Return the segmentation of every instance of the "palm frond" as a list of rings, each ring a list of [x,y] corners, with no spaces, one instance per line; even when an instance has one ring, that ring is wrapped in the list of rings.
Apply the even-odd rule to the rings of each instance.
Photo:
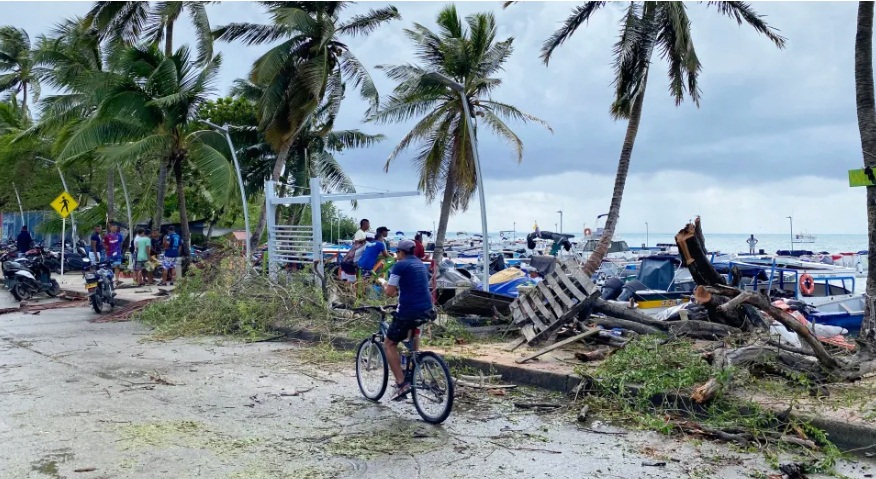
[[[553,133],[553,130],[547,122],[533,115],[524,112],[511,105],[491,100],[481,100],[480,103],[484,109],[496,114],[505,119],[510,119],[523,122],[534,122],[546,128],[549,132]]]
[[[563,25],[550,36],[543,44],[540,56],[545,64],[549,64],[550,59],[555,49],[561,45],[573,35],[581,25],[588,21],[595,12],[607,3],[604,1],[590,1],[580,6],[576,7],[571,15],[564,21]]]
[[[227,42],[231,42],[240,41],[247,45],[257,45],[274,42],[289,35],[291,30],[285,25],[267,25],[247,23],[232,23],[215,29],[212,33],[214,39]]]
[[[732,1],[709,1],[707,6],[716,6],[718,12],[736,20],[738,25],[742,25],[743,21],[748,24],[760,33],[766,36],[779,48],[784,48],[787,39],[777,33],[778,29],[770,26],[763,20],[764,16],[757,14],[748,2]]]
[[[701,65],[697,57],[691,35],[691,23],[686,14],[685,5],[681,2],[666,2],[661,10],[658,22],[660,26],[656,41],[660,48],[662,57],[666,60],[669,65],[668,77],[670,94],[674,97],[676,105],[680,105],[687,92],[690,96],[692,101],[699,107],[700,92],[697,82],[698,75],[701,70]]]
[[[522,163],[523,159],[524,146],[522,141],[500,118],[490,111],[484,111],[483,121],[492,129],[495,134],[507,140],[515,150],[518,163]]]
[[[402,19],[398,11],[393,5],[379,9],[371,9],[367,14],[357,15],[351,18],[337,27],[337,33],[341,35],[348,35],[352,36],[365,35],[372,32],[382,25],[390,21]]]
[[[369,116],[379,105],[379,94],[370,75],[364,67],[359,61],[351,52],[347,51],[341,57],[341,70],[352,82],[354,88],[358,88],[363,99],[369,102],[370,106],[364,115]]]

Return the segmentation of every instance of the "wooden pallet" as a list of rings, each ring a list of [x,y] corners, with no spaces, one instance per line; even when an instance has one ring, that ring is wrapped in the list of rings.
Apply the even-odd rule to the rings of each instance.
[[[584,275],[577,264],[559,263],[555,271],[549,274],[531,290],[520,295],[510,306],[513,322],[520,327],[528,345],[535,344],[548,338],[562,326],[576,318],[580,312],[588,308],[600,294],[599,288]]]

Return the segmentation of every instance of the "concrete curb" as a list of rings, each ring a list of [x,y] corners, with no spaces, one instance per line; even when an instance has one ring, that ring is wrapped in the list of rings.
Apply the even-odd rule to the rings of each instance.
[[[504,381],[568,394],[578,386],[583,378],[576,375],[568,375],[547,371],[542,371],[490,362],[452,355],[445,355],[445,359],[453,366],[467,367],[481,371],[485,374],[501,374]],[[833,443],[843,451],[854,450],[857,455],[869,451],[876,451],[876,426],[868,426],[829,419],[803,413],[792,413],[795,418],[808,422],[824,431]],[[355,350],[361,341],[341,336],[318,333],[304,329],[287,327],[283,325],[275,324],[274,329],[288,338],[312,342],[329,341],[336,347],[347,350]]]

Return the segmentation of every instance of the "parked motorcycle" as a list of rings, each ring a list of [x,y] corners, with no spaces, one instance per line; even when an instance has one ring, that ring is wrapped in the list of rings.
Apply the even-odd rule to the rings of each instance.
[[[31,298],[35,295],[44,292],[50,297],[54,297],[60,294],[60,285],[56,280],[51,278],[51,269],[46,265],[42,256],[37,256],[33,260],[5,261],[2,265],[3,274],[7,282],[7,286],[15,299],[20,301]]]
[[[110,262],[106,261],[97,263],[96,270],[93,268],[84,274],[86,284],[86,288],[92,307],[96,313],[103,313],[103,304],[109,304],[112,309],[115,305],[115,299],[116,294],[113,287],[114,275]]]

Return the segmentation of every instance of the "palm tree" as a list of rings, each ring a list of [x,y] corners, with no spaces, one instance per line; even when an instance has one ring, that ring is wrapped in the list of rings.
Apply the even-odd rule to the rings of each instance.
[[[11,26],[0,27],[0,92],[10,91],[14,99],[20,93],[22,94],[21,109],[27,114],[27,104],[29,93],[36,102],[40,94],[40,83],[33,69],[34,64],[30,38],[25,30]]]
[[[874,3],[861,0],[858,7],[855,47],[855,74],[857,117],[861,141],[864,167],[868,169],[876,168],[876,94],[874,94],[873,55],[872,41],[873,35]],[[876,186],[867,186],[868,235],[868,274],[866,288],[868,299],[868,313],[863,323],[860,338],[871,344],[876,337]]]
[[[127,48],[121,57],[117,68],[123,80],[111,88],[91,117],[77,125],[70,134],[58,158],[64,161],[95,152],[111,164],[140,159],[154,159],[167,164],[174,174],[182,234],[185,246],[183,254],[188,254],[190,239],[186,202],[184,170],[189,169],[205,183],[215,203],[225,205],[232,201],[237,188],[224,137],[220,134],[208,129],[202,129],[197,120],[197,110],[207,99],[222,60],[218,55],[200,69],[192,59],[188,47],[179,48],[171,57],[165,56],[155,45]]]
[[[277,153],[271,176],[272,181],[279,181],[295,138],[306,125],[308,120],[326,100],[335,109],[339,108],[344,94],[345,80],[360,90],[361,95],[375,108],[379,102],[378,93],[368,73],[343,39],[367,34],[387,22],[401,17],[393,6],[375,10],[341,21],[340,14],[350,2],[260,2],[271,18],[272,24],[231,23],[214,31],[215,38],[225,41],[241,41],[249,46],[283,40],[254,62],[249,79],[254,84],[266,86],[257,104],[259,122],[268,142]],[[262,205],[259,221],[252,238],[252,246],[256,247],[266,224],[266,206]]]
[[[174,51],[173,47],[174,29],[175,23],[183,13],[188,13],[195,31],[198,54],[197,65],[205,65],[211,61],[213,53],[213,43],[211,29],[205,7],[208,2],[191,1],[150,3],[143,1],[96,1],[85,18],[86,25],[98,29],[102,39],[112,44],[135,45],[145,39],[155,45],[160,44],[163,40],[165,57],[171,57]],[[163,219],[168,170],[171,165],[161,162],[159,166],[156,199],[156,207],[152,227],[159,228]]]
[[[466,17],[464,25],[454,6],[450,4],[439,13],[437,21],[440,31],[436,34],[418,23],[404,32],[414,44],[421,65],[378,66],[392,79],[398,82],[391,96],[369,120],[380,123],[401,122],[420,117],[419,121],[390,154],[384,170],[404,151],[417,145],[421,145],[413,160],[419,171],[419,188],[431,202],[443,191],[440,218],[436,238],[435,257],[441,257],[449,217],[452,212],[467,209],[468,203],[476,189],[477,179],[466,122],[475,120],[465,118],[463,106],[457,93],[429,78],[427,73],[438,72],[462,85],[475,117],[479,117],[490,130],[510,143],[515,150],[518,163],[523,161],[523,141],[506,125],[505,120],[533,121],[551,129],[545,122],[510,105],[493,99],[492,94],[502,83],[500,79],[493,76],[499,72],[513,51],[513,38],[497,42],[495,18],[491,13],[479,13]]]
[[[283,168],[286,180],[281,183],[307,184],[310,177],[319,177],[322,181],[322,188],[326,191],[355,192],[355,187],[333,155],[349,149],[366,148],[384,140],[386,136],[379,134],[374,135],[355,130],[333,130],[333,126],[339,109],[327,98],[320,107],[311,115],[289,146]],[[263,185],[265,180],[271,178],[275,162],[277,157],[262,136],[261,141],[247,146],[237,155],[244,161],[248,182]],[[256,102],[263,97],[265,88],[244,80],[237,80],[232,90],[232,95]],[[300,211],[290,207],[292,214],[292,224],[296,224],[300,218]],[[292,194],[299,194],[301,190],[296,189]]]
[[[622,197],[634,145],[641,119],[645,90],[653,54],[656,48],[669,65],[670,93],[678,106],[687,96],[698,106],[700,99],[698,80],[701,66],[693,44],[690,21],[686,13],[687,6],[682,2],[631,2],[621,21],[621,34],[614,47],[615,97],[610,109],[612,118],[629,120],[621,151],[610,208],[601,239],[585,266],[585,274],[593,274],[600,265],[610,245],[619,216]],[[559,29],[542,45],[541,57],[546,65],[557,48],[575,33],[580,26],[587,23],[595,12],[607,4],[603,1],[594,1],[578,6]],[[722,1],[707,3],[716,6],[719,13],[736,20],[738,24],[746,23],[769,39],[779,48],[784,48],[785,40],[771,27],[745,2]]]

